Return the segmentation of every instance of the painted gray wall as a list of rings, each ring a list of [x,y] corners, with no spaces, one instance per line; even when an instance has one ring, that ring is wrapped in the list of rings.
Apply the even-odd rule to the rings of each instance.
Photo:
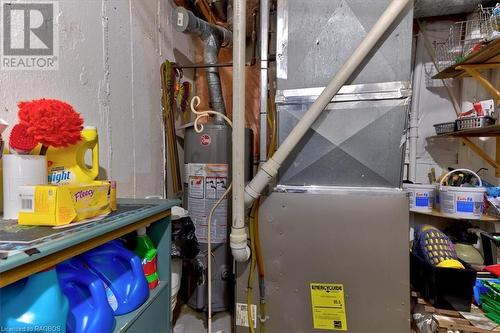
[[[163,194],[163,178],[164,158],[162,113],[160,98],[160,85],[159,66],[164,59],[181,61],[194,58],[194,47],[189,36],[178,33],[173,30],[170,16],[174,6],[170,0],[65,0],[59,2],[59,13],[55,22],[59,25],[60,62],[58,71],[0,71],[0,117],[12,124],[17,122],[17,101],[46,97],[61,99],[71,104],[84,117],[86,125],[98,126],[101,159],[100,164],[104,171],[101,177],[118,180],[118,193],[120,197],[140,197]],[[3,138],[9,138],[7,132]]]

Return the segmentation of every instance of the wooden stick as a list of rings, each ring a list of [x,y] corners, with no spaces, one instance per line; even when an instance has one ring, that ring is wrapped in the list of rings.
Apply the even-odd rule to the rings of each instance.
[[[171,91],[172,87],[169,87],[167,78],[172,75],[172,67],[168,61],[166,61],[161,66],[160,71],[162,87],[162,103],[164,120],[165,134],[166,162],[165,160],[165,194],[168,194],[168,174],[167,170],[170,169],[173,193],[177,196],[182,193],[182,182],[180,169],[175,126],[175,117],[173,107],[174,100],[172,97]],[[175,80],[175,77],[170,77],[170,80]]]
[[[500,165],[494,160],[480,147],[473,142],[468,138],[466,137],[462,137],[463,142],[472,150],[482,158],[488,163],[497,169],[498,168],[500,168]]]

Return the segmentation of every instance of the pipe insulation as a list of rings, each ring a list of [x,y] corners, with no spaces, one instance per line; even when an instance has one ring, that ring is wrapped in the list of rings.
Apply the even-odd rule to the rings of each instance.
[[[222,27],[211,24],[197,17],[190,11],[182,7],[177,7],[174,11],[173,18],[176,30],[180,32],[196,34],[204,42],[204,48],[203,55],[205,64],[218,64],[218,54],[221,47],[225,47],[231,45],[232,41],[232,33],[228,30]],[[218,67],[208,67],[205,69],[208,88],[210,108],[219,113],[226,115]],[[216,114],[216,123],[224,123],[224,119]]]
[[[267,162],[263,164],[257,174],[245,188],[245,206],[249,207],[265,188],[272,178],[276,176],[279,169],[286,158],[299,142],[321,113],[358,67],[362,63],[389,28],[403,12],[412,1],[410,0],[393,0],[360,44],[319,96],[274,154]],[[239,211],[233,211],[233,229],[241,229],[243,226],[243,212]],[[243,169],[243,163],[236,164],[233,156],[233,169],[239,168]],[[233,149],[233,153],[238,151],[240,149]],[[234,84],[240,84],[236,80]],[[242,131],[238,126],[235,127]],[[238,217],[236,214],[242,214]]]
[[[245,165],[244,155],[245,147],[245,71],[246,35],[246,0],[233,0],[233,32],[234,36],[233,51],[233,101],[232,162],[232,182],[233,186],[232,205],[232,225],[230,237],[230,245],[233,257],[238,262],[247,261],[250,255],[250,250],[247,244],[247,235],[245,227],[245,212],[244,195],[245,179],[244,175]]]

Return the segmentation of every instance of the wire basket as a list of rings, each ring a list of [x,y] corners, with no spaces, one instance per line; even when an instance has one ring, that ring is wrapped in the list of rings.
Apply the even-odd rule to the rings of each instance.
[[[454,120],[453,122],[449,122],[441,123],[433,125],[435,129],[436,134],[439,135],[444,134],[451,133],[456,131],[456,123]]]
[[[437,63],[439,71],[443,70],[448,67],[461,62],[474,51],[475,48],[495,37],[500,30],[500,16],[493,16],[493,7],[483,7],[479,5],[478,10],[473,19],[454,23],[450,28],[448,39],[444,42],[434,42]]]
[[[485,116],[481,116],[479,117],[474,117],[460,118],[456,120],[456,126],[458,131],[469,129],[480,128],[489,126],[495,124],[495,119],[491,117]]]

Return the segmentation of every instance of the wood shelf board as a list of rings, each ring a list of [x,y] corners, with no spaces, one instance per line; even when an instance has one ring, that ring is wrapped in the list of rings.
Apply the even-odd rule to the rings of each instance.
[[[500,136],[500,124],[496,124],[498,125],[493,125],[485,127],[465,130],[444,134],[428,137],[428,139],[443,138],[451,138],[456,137],[454,138],[467,137],[495,137]]]
[[[487,215],[483,214],[479,220],[455,217],[451,217],[443,215],[442,213],[436,210],[434,210],[431,212],[409,211],[416,214],[420,214],[430,216],[448,219],[457,220],[468,220],[473,221],[492,222],[500,222],[500,218],[494,217]]]
[[[436,79],[457,78],[467,76],[469,75],[463,70],[457,70],[456,67],[463,65],[485,64],[489,64],[496,63],[500,64],[500,38],[497,38],[477,52],[471,55],[464,61],[453,65],[448,67],[437,74],[432,79]]]
[[[52,267],[61,262],[85,252],[110,241],[123,236],[140,228],[149,225],[167,217],[170,216],[170,210],[162,212],[128,225],[122,227],[96,237],[84,242],[70,246],[59,251],[17,267],[11,269],[4,272],[0,273],[0,288],[15,282],[36,273]]]

